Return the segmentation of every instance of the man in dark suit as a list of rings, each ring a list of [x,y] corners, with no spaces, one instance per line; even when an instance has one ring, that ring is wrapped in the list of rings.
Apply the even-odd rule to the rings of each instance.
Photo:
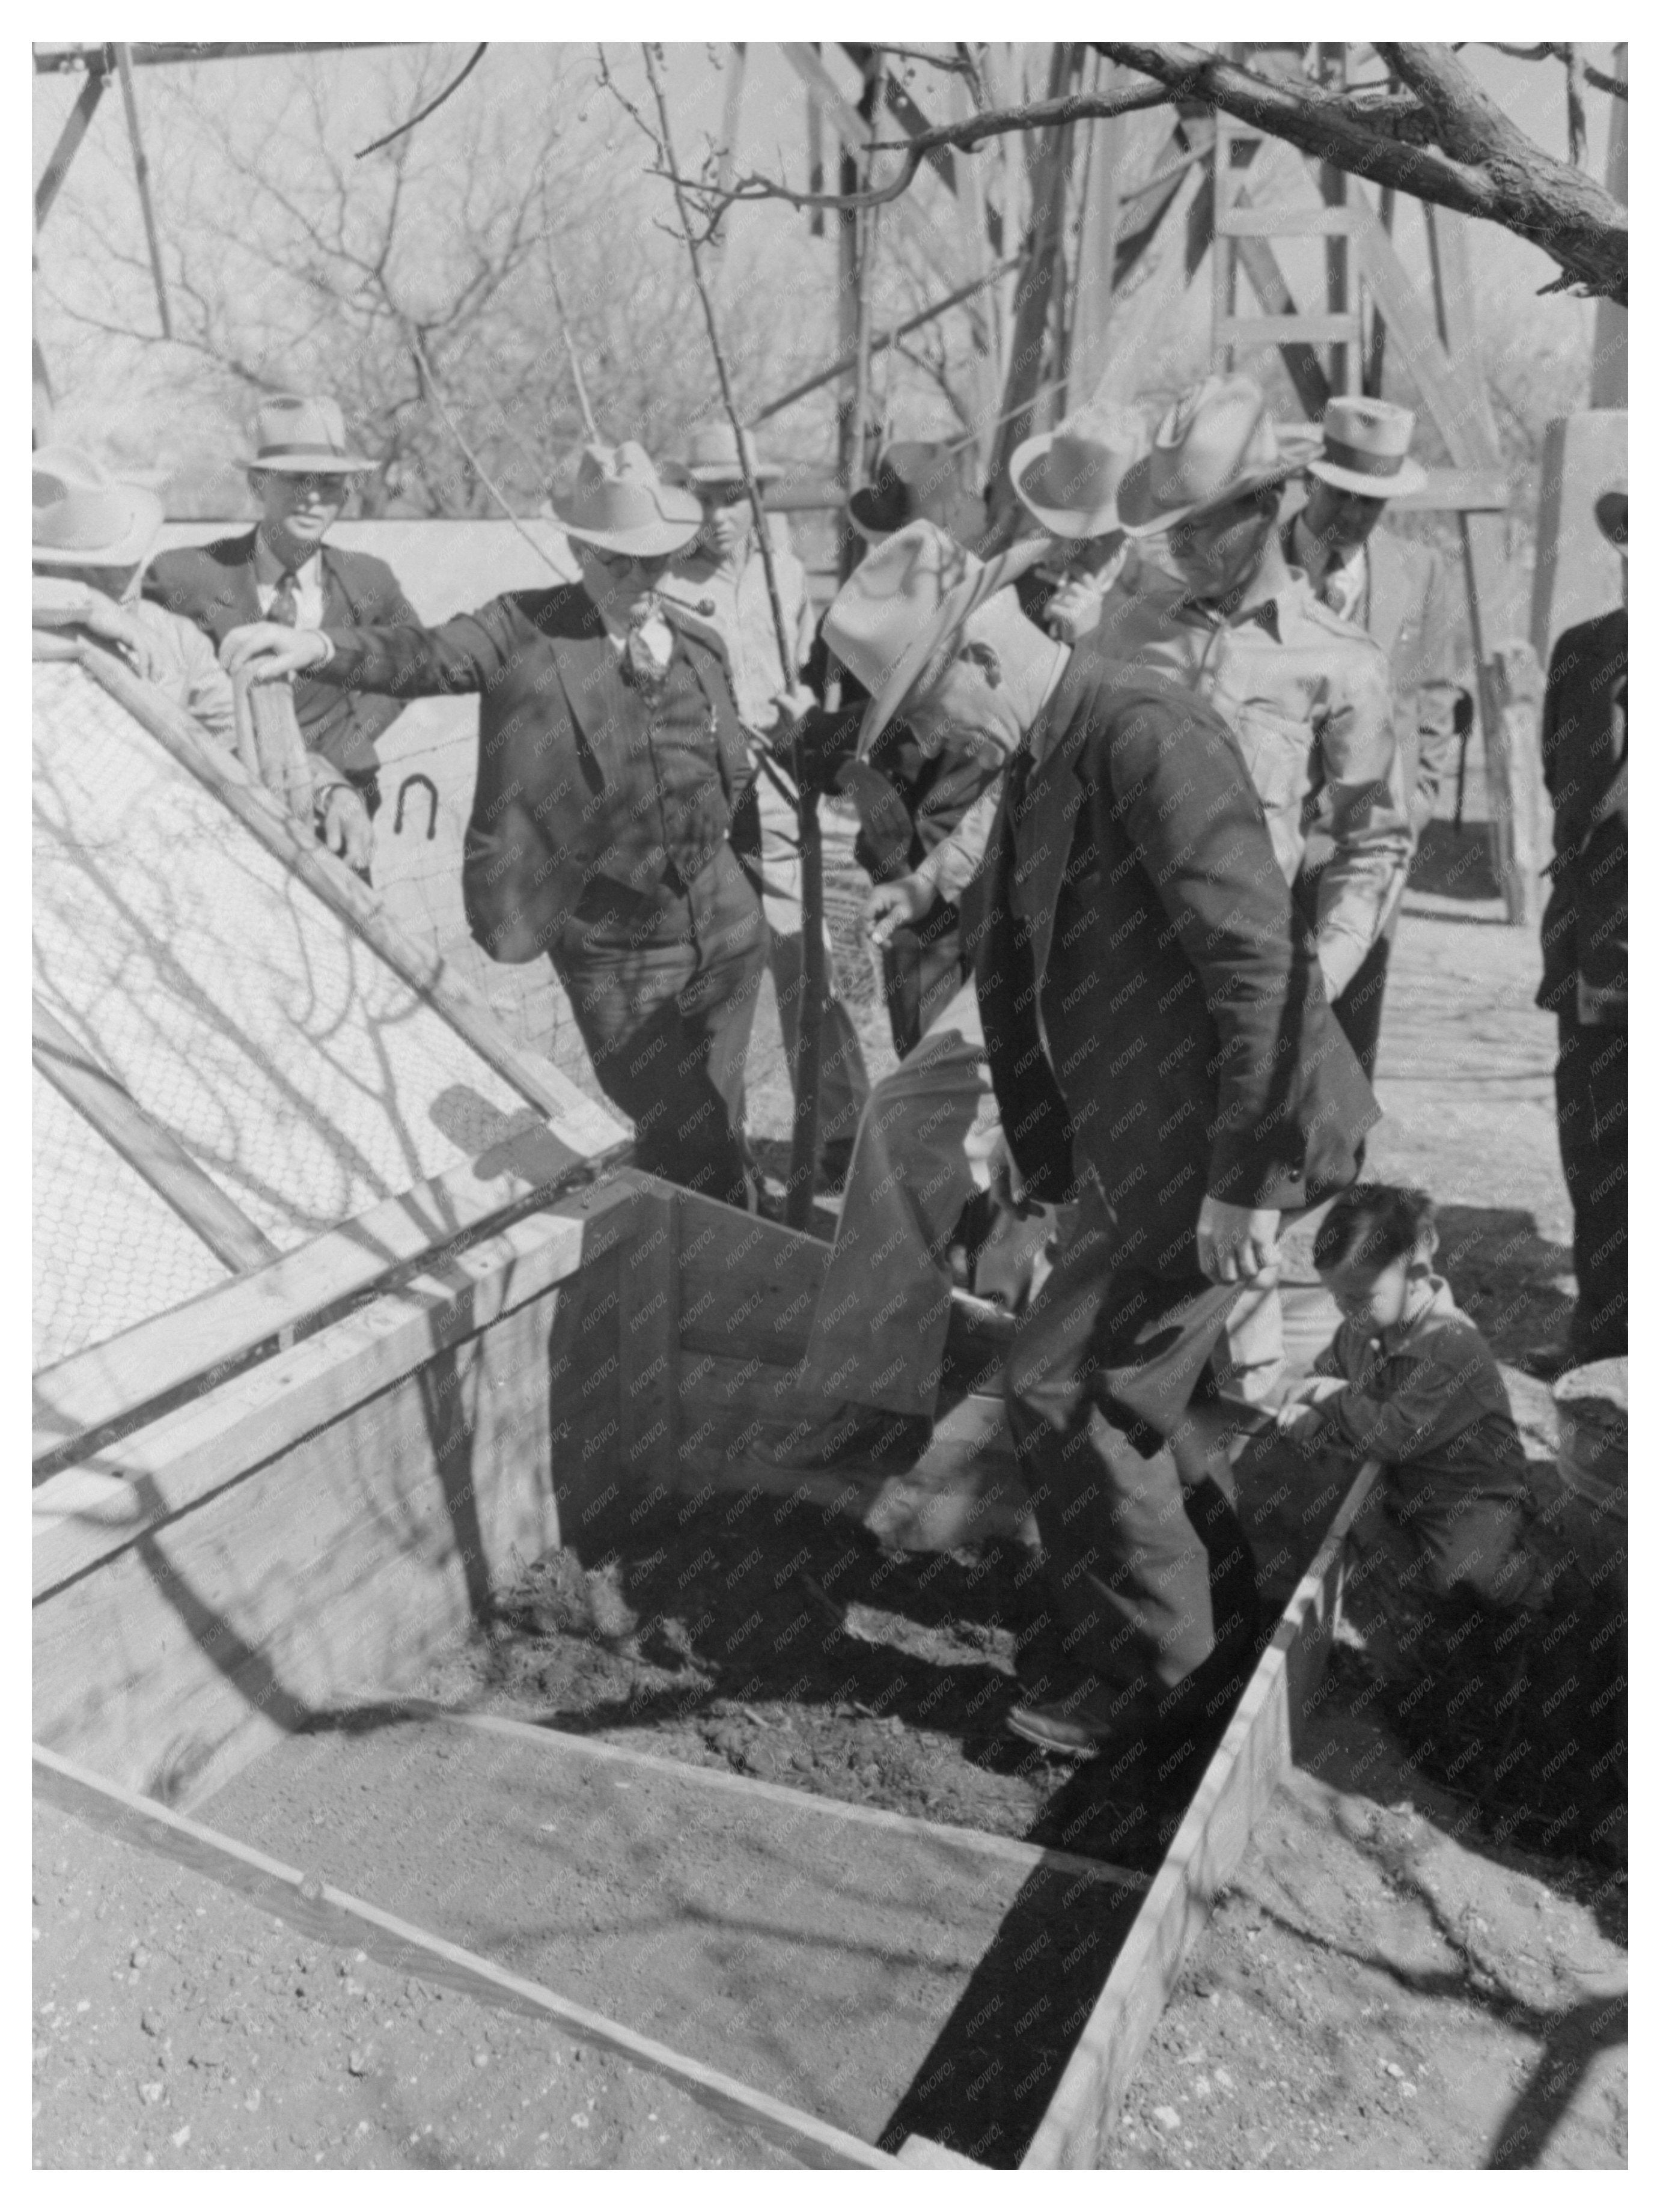
[[[1371,635],[1388,659],[1394,710],[1396,779],[1415,846],[1434,811],[1441,784],[1455,764],[1459,731],[1470,701],[1455,675],[1452,593],[1442,559],[1433,547],[1401,538],[1377,527],[1389,501],[1423,488],[1426,472],[1408,455],[1415,421],[1410,410],[1383,401],[1340,396],[1330,402],[1323,422],[1323,451],[1308,466],[1311,483],[1307,502],[1285,527],[1282,549],[1288,565],[1302,570],[1324,605]],[[1334,1011],[1370,1080],[1375,1068],[1387,968],[1399,915],[1397,902],[1356,971],[1334,1001]],[[1334,849],[1329,828],[1320,823],[1310,832],[1298,890],[1308,911],[1317,911],[1319,878]]]
[[[354,480],[375,465],[350,450],[340,408],[326,398],[280,398],[261,405],[247,479],[263,513],[254,530],[204,545],[178,549],[155,557],[143,578],[143,595],[194,623],[219,644],[232,629],[264,620],[313,630],[416,621],[393,570],[378,557],[325,544],[326,532],[338,519]],[[401,702],[301,679],[295,685],[295,708],[305,744],[346,778],[361,803],[347,811],[337,807],[343,856],[367,878],[372,846],[371,822],[380,805],[375,741],[403,710]]]
[[[1165,678],[1046,638],[1022,614],[1005,577],[919,523],[872,555],[826,616],[829,642],[873,695],[861,742],[867,746],[901,709],[924,748],[954,729],[1010,763],[994,835],[976,981],[1006,1139],[1032,1196],[1081,1195],[1050,1278],[1019,1328],[1007,1366],[1007,1407],[1043,1538],[1052,1598],[1079,1674],[1059,1700],[1016,1706],[1008,1724],[1025,1738],[1074,1755],[1185,1725],[1226,1681],[1251,1643],[1256,1606],[1250,1548],[1233,1510],[1221,1419],[1194,1402],[1233,1304],[1276,1263],[1279,1221],[1353,1179],[1355,1144],[1377,1114],[1369,1090],[1326,1005],[1312,934],[1296,911],[1237,744],[1213,709]]]
[[[1541,728],[1544,776],[1554,810],[1553,883],[1541,929],[1545,967],[1536,1002],[1557,1016],[1559,1041],[1555,1081],[1559,1142],[1572,1207],[1577,1299],[1565,1353],[1550,1362],[1535,1355],[1534,1370],[1627,1355],[1627,1030],[1628,957],[1627,739],[1628,617],[1624,599],[1619,608],[1563,632],[1551,655]],[[1622,485],[1599,496],[1595,509],[1599,526],[1625,560],[1629,496]]]
[[[717,641],[656,594],[655,584],[702,521],[696,499],[662,483],[641,447],[587,448],[572,494],[556,513],[581,562],[583,584],[510,593],[429,631],[413,625],[290,631],[266,623],[229,635],[221,653],[228,667],[252,665],[266,678],[311,672],[320,684],[404,697],[471,692],[481,694],[478,780],[464,854],[463,894],[471,933],[494,959],[518,963],[547,953],[569,998],[602,1088],[635,1122],[640,1166],[739,1206],[751,1197],[742,1135],[745,1058],[768,940],[760,907],[727,842],[731,811],[749,767]]]

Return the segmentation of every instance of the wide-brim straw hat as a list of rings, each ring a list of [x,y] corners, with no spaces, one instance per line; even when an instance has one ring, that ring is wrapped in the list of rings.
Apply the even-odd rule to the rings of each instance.
[[[1386,500],[1424,489],[1428,481],[1426,471],[1408,456],[1415,418],[1411,410],[1377,399],[1339,395],[1329,401],[1322,421],[1323,444],[1319,453],[1308,463],[1308,474],[1335,488],[1365,496]]]
[[[283,395],[263,403],[257,412],[254,453],[241,459],[242,467],[280,473],[350,475],[373,471],[377,464],[350,448],[341,408],[331,398]]]
[[[1606,489],[1594,501],[1594,512],[1598,528],[1608,541],[1623,552],[1627,546],[1628,490],[1625,483]]]
[[[678,459],[666,463],[662,473],[666,482],[686,484],[742,482],[745,473],[744,464],[747,460],[749,477],[757,483],[772,480],[785,473],[781,465],[760,459],[749,431],[743,433],[741,447],[730,422],[712,418],[691,426],[687,432],[684,453]]]
[[[876,545],[831,602],[824,619],[824,639],[837,658],[871,694],[858,740],[858,757],[864,758],[911,693],[932,688],[959,647],[964,627],[974,613],[1029,569],[1047,551],[1047,540],[1027,540],[986,562],[967,551],[935,525],[925,520],[911,523]]]
[[[1139,418],[1123,410],[1108,416],[1085,416],[1025,441],[1015,451],[1010,465],[1010,479],[1023,506],[1046,529],[1060,538],[1085,541],[1121,529],[1116,495],[1125,474],[1146,449],[1146,438]]]
[[[68,446],[46,446],[33,453],[33,560],[64,567],[128,567],[143,561],[150,550],[165,515],[164,501],[148,488],[118,481],[90,455]]]
[[[1116,505],[1121,526],[1135,538],[1156,535],[1195,515],[1242,498],[1250,492],[1283,481],[1307,466],[1318,434],[1310,425],[1277,425],[1269,416],[1262,390],[1248,376],[1209,376],[1182,394],[1159,422],[1149,452],[1128,469],[1118,488]]]
[[[880,453],[872,483],[855,490],[848,500],[848,514],[858,532],[870,542],[878,542],[919,519],[916,495],[938,489],[942,483],[957,483],[962,471],[958,451],[942,440],[907,440],[892,443]]]
[[[672,554],[687,546],[702,526],[702,510],[694,494],[665,483],[642,447],[627,441],[616,447],[594,445],[583,447],[575,484],[568,495],[554,503],[554,517],[568,537],[605,550],[625,552],[645,557]]]

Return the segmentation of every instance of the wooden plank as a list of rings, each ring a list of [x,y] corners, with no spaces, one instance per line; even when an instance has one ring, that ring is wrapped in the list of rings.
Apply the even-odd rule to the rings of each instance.
[[[1471,469],[1502,469],[1502,458],[1443,346],[1430,310],[1417,291],[1389,237],[1369,207],[1359,198],[1349,208],[1361,276],[1388,325],[1391,344],[1395,347],[1456,465]]]
[[[496,1231],[514,1216],[546,1205],[589,1168],[548,1127],[538,1123],[295,1249],[204,1295],[44,1370],[33,1378],[33,1458],[37,1477],[94,1449],[119,1427],[143,1420],[323,1325],[353,1299]]]
[[[854,2137],[469,1951],[212,1829],[112,1783],[39,1744],[33,1748],[35,1787],[41,1797],[108,1833],[173,1860],[238,1893],[307,1937],[342,1949],[361,1948],[392,1971],[441,1984],[500,2010],[544,2020],[676,2085],[706,2107],[761,2135],[811,2167],[889,2170],[898,2161]]]
[[[423,1698],[397,1700],[397,1711],[417,1719],[507,1737],[544,1752],[666,1774],[735,1797],[785,1806],[801,1815],[916,1838],[1031,1869],[1043,1868],[1099,1880],[1114,1887],[1146,1891],[1153,1877],[1088,1856],[847,1801],[714,1767],[707,1767],[590,1735],[578,1735],[504,1716],[457,1711]]]
[[[511,1043],[492,1012],[441,957],[410,939],[391,919],[383,900],[250,781],[239,762],[209,741],[191,716],[102,650],[83,646],[76,653],[84,669],[186,769],[215,793],[246,827],[348,924],[517,1091],[550,1119],[561,1137],[596,1164],[623,1156],[632,1146],[618,1124],[550,1065],[522,1053]]]
[[[870,127],[838,87],[810,43],[781,42],[778,50],[806,88],[808,95],[850,152],[864,149],[869,142]],[[909,191],[887,204],[885,212],[892,216],[933,267],[951,283],[960,283],[970,272],[964,270],[953,245]]]
[[[822,1240],[743,1213],[696,1194],[685,1193],[679,1199],[680,1342],[684,1351],[759,1357],[777,1364],[794,1365],[803,1356],[830,1249]]]
[[[429,1349],[393,1385],[354,1404],[272,1458],[220,1465],[198,1475],[187,1503],[175,1484],[160,1498],[139,1490],[137,1516],[119,1527],[64,1524],[41,1547],[94,1555],[33,1603],[33,1688],[37,1738],[170,1802],[199,1797],[281,1736],[368,1698],[415,1688],[439,1650],[488,1623],[524,1565],[605,1511],[618,1491],[615,1375],[588,1389],[593,1357],[616,1344],[615,1263],[596,1279],[556,1285],[480,1329]]]
[[[615,1260],[596,1255],[580,1200],[521,1221],[358,1310],[283,1353],[195,1399],[81,1464],[46,1478],[32,1492],[33,1587],[38,1597],[79,1576],[173,1516],[192,1510],[454,1346],[581,1275],[584,1312],[599,1315],[616,1282]],[[573,1422],[604,1427],[593,1393],[571,1392]]]
[[[36,994],[32,998],[33,1064],[229,1268],[240,1273],[260,1268],[279,1258],[277,1249],[204,1170],[168,1129],[147,1115],[120,1082],[58,1022]]]
[[[1140,1911],[1022,2164],[1023,2169],[1094,2168],[1150,2035],[1215,1899],[1243,1857],[1255,1822],[1290,1768],[1300,1725],[1324,1662],[1341,1589],[1344,1538],[1380,1472],[1370,1460],[1360,1468],[1256,1668]]]
[[[618,1336],[621,1469],[641,1495],[672,1496],[676,1480],[680,1412],[680,1267],[679,1264],[680,1194],[666,1185],[648,1190],[648,1179],[641,1177],[642,1201],[636,1228],[617,1260],[620,1300]]]
[[[1226,316],[1219,325],[1219,342],[1237,349],[1293,343],[1314,344],[1352,342],[1359,338],[1359,319],[1354,313],[1297,313],[1265,317]]]
[[[34,220],[37,228],[44,223],[83,139],[107,82],[107,50],[101,48],[88,51],[97,58],[88,61],[88,78],[67,118],[34,193]]]

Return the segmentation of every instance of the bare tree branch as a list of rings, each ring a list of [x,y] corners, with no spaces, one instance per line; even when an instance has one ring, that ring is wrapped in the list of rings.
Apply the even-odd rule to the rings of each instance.
[[[1529,61],[1554,58],[1567,63],[1575,50],[1568,45],[1554,42],[1536,42],[1527,45],[1493,41],[1481,42],[1511,58]],[[1580,64],[1584,81],[1593,88],[1620,100],[1628,100],[1628,87],[1626,81],[1587,64]]]
[[[446,102],[478,65],[487,50],[488,42],[480,42],[465,64],[450,83],[407,121],[358,151],[354,158],[360,160],[401,138]]]

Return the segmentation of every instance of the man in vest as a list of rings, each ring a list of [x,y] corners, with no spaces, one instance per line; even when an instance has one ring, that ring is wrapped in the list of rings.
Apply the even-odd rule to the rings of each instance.
[[[1573,1211],[1573,1247],[1578,1295],[1565,1350],[1529,1359],[1535,1373],[1627,1355],[1628,950],[1627,747],[1627,489],[1622,483],[1604,492],[1594,503],[1597,526],[1622,557],[1622,599],[1619,607],[1562,633],[1551,655],[1541,727],[1544,776],[1555,812],[1552,886],[1541,928],[1545,966],[1536,1002],[1557,1018],[1556,1104],[1560,1148]]]
[[[262,621],[310,630],[416,621],[392,569],[374,556],[343,550],[325,543],[358,478],[372,471],[375,464],[350,449],[340,407],[328,398],[282,397],[261,404],[252,453],[246,462],[247,480],[262,514],[253,530],[204,545],[178,549],[157,556],[144,578],[144,595],[198,625],[218,644],[234,629]],[[386,697],[352,694],[305,678],[295,685],[295,709],[307,748],[330,763],[355,793],[355,803],[342,800],[344,856],[367,878],[372,849],[372,822],[380,805],[375,742],[402,710],[401,703]]]
[[[717,645],[657,592],[672,560],[697,533],[702,510],[689,492],[665,484],[639,445],[585,448],[573,491],[555,510],[581,564],[582,584],[512,592],[441,625],[289,629],[266,623],[230,632],[221,651],[227,666],[400,698],[471,692],[480,694],[479,775],[464,853],[463,893],[472,935],[496,960],[520,963],[547,954],[567,994],[603,1091],[635,1123],[640,1166],[737,1206],[751,1200],[742,1134],[745,1060],[767,943],[762,909],[727,842],[732,806],[748,775],[742,732]]]
[[[1435,549],[1377,528],[1388,501],[1423,488],[1426,472],[1408,457],[1414,419],[1410,410],[1379,400],[1341,397],[1331,399],[1323,421],[1323,448],[1307,467],[1312,486],[1306,503],[1282,532],[1282,550],[1291,568],[1301,570],[1325,605],[1373,637],[1388,660],[1393,697],[1398,802],[1404,801],[1414,846],[1434,812],[1441,784],[1456,758],[1459,730],[1470,703],[1454,672],[1453,601],[1444,562]],[[1370,1079],[1375,1066],[1387,968],[1400,912],[1398,898],[1360,964],[1334,1000],[1334,1012]],[[1311,913],[1318,910],[1320,876],[1335,851],[1329,827],[1323,820],[1310,832],[1297,890]]]
[[[762,890],[769,931],[769,965],[788,1064],[795,1067],[806,975],[798,817],[784,737],[791,722],[812,702],[799,680],[813,642],[813,623],[805,568],[769,517],[751,512],[735,435],[730,423],[715,420],[692,426],[681,459],[666,465],[665,477],[690,491],[701,506],[702,529],[666,579],[665,592],[714,625],[726,650],[739,714],[752,740],[755,775],[734,824],[734,842]],[[821,1175],[827,1184],[840,1187],[868,1084],[857,1030],[833,986],[829,933],[825,932],[826,994],[821,1008],[818,1129]],[[792,666],[781,666],[758,531],[769,528]],[[745,454],[757,487],[782,472],[750,449]]]

